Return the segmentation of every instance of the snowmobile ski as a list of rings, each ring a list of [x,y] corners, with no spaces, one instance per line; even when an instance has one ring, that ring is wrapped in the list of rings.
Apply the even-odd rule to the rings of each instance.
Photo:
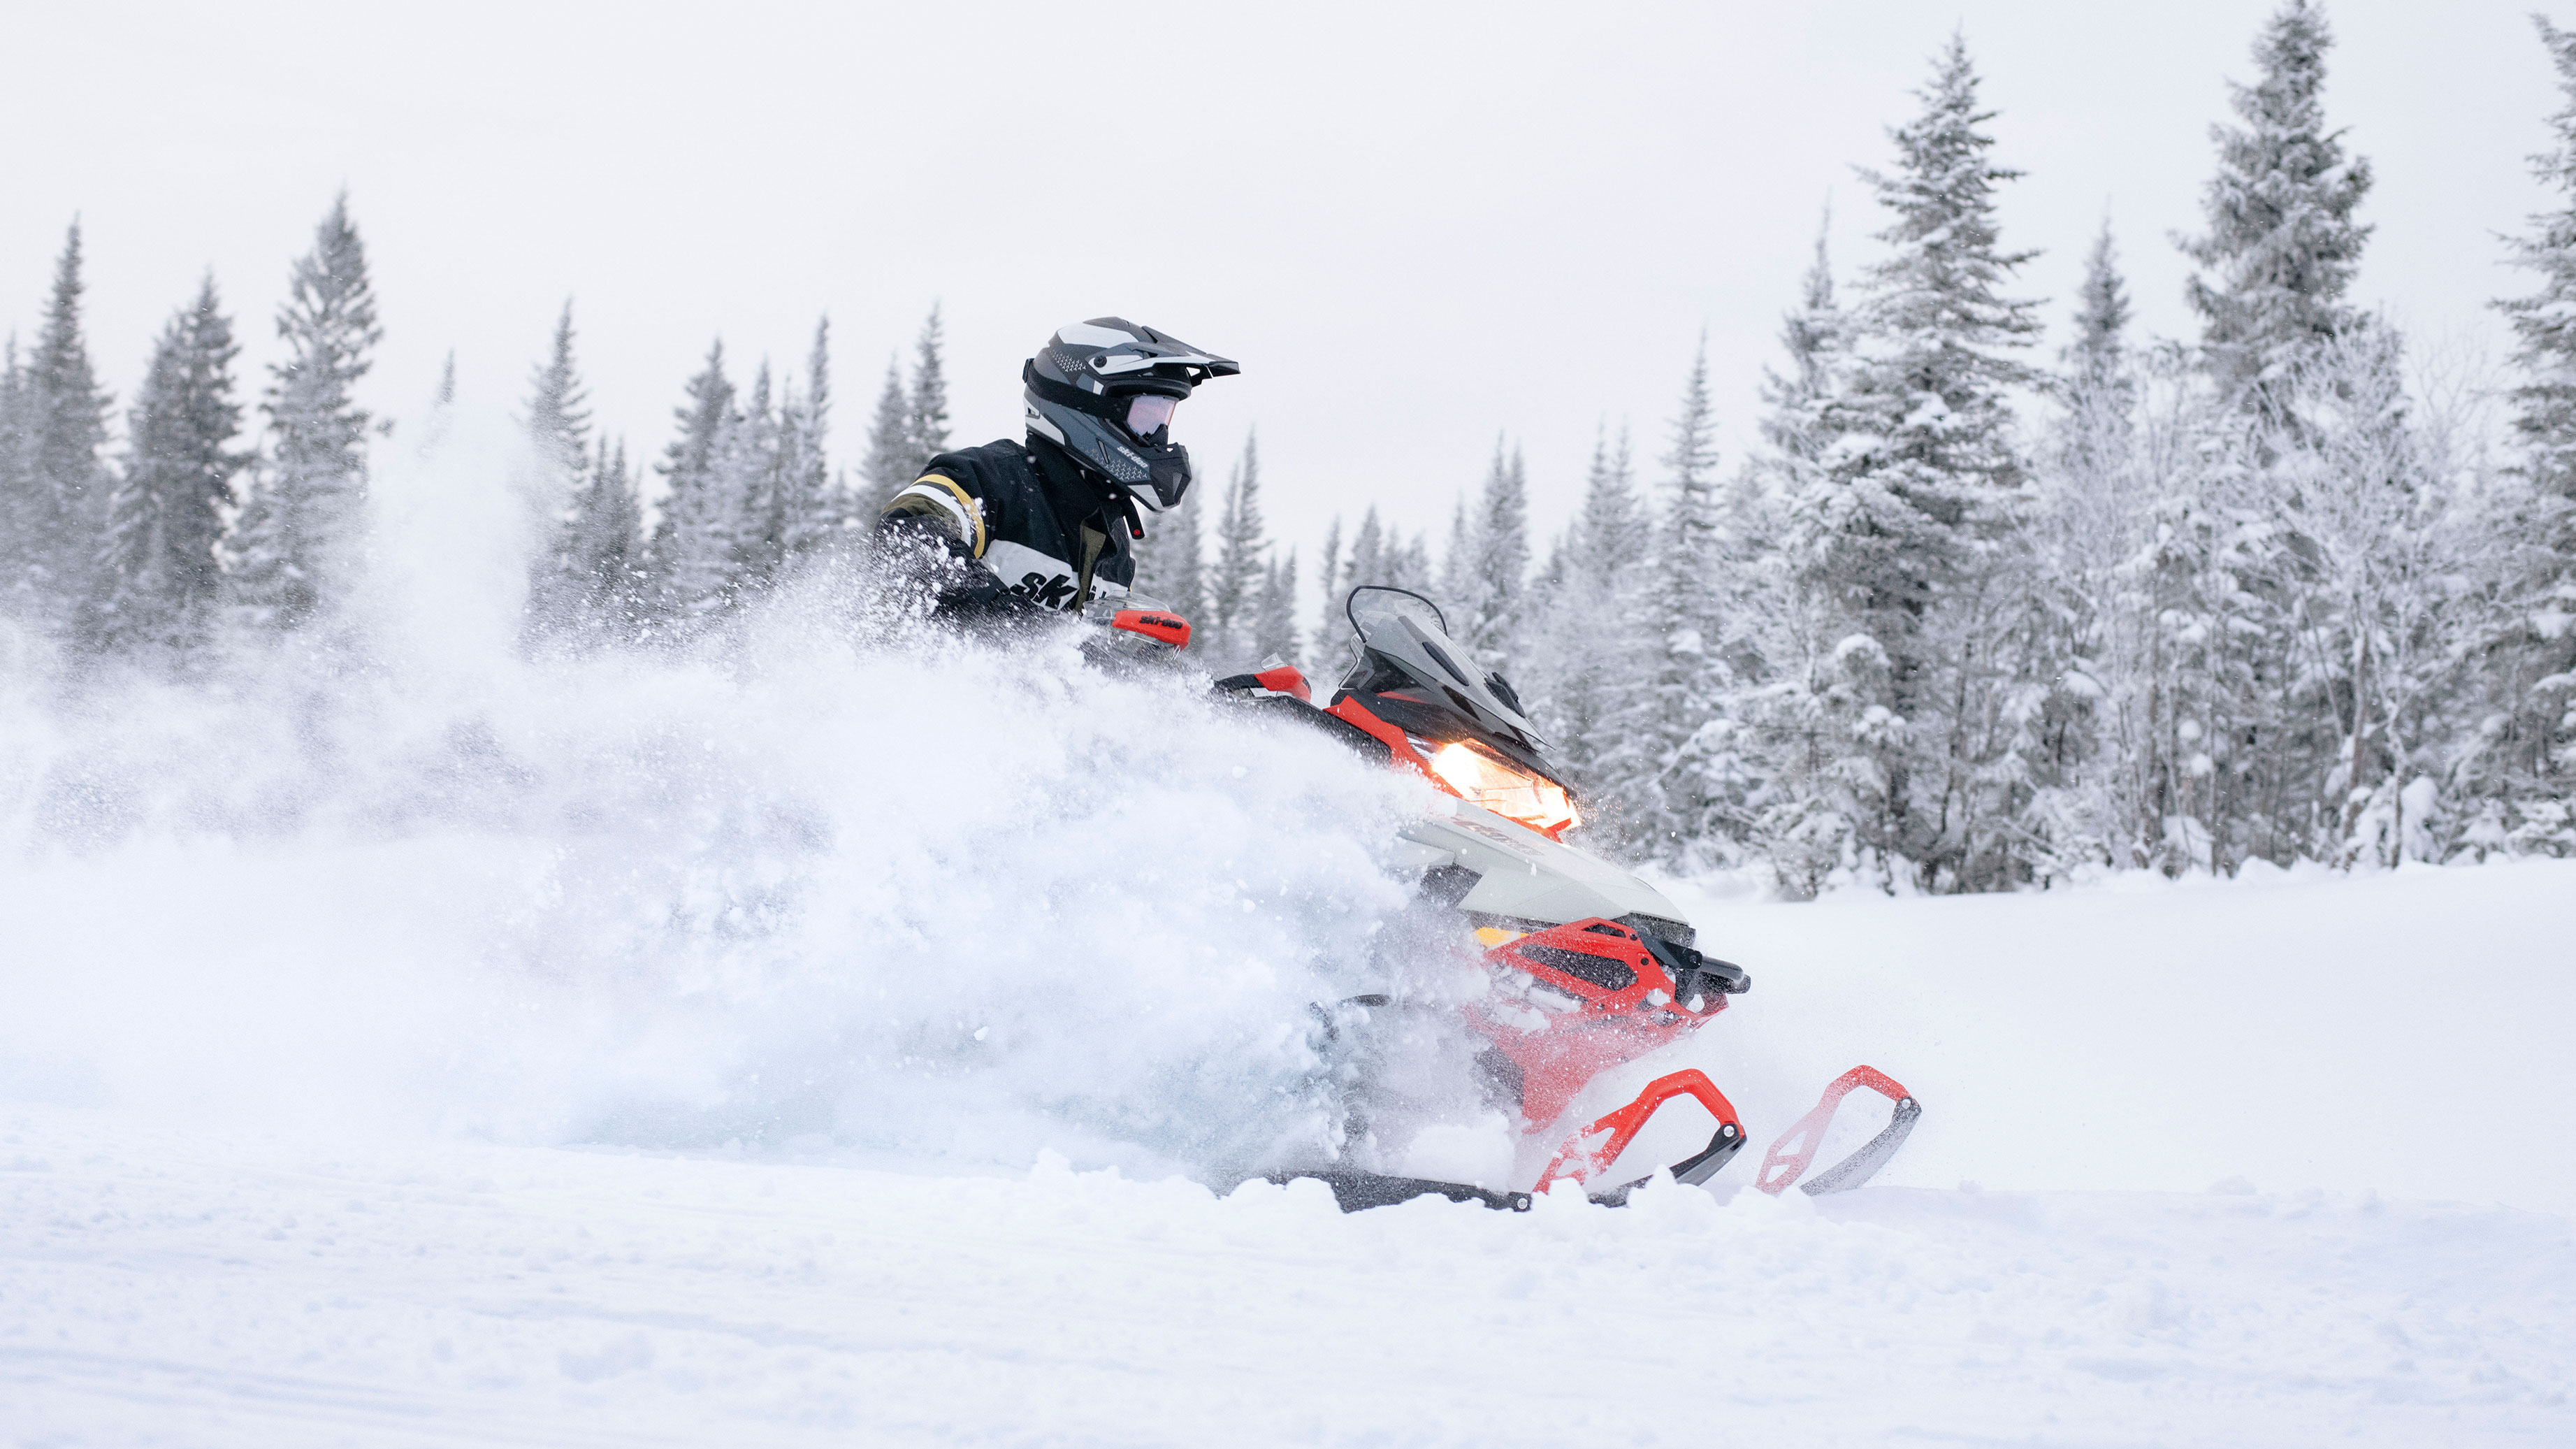
[[[1536,1190],[1543,1191],[1560,1179],[1585,1182],[1617,1160],[1659,1108],[1675,1097],[1690,1096],[1713,1114],[1719,1124],[1707,1148],[1670,1166],[1676,1182],[1695,1186],[1711,1178],[1743,1145],[1744,1133],[1733,1105],[1700,1070],[1686,1069],[1654,1080],[1630,1103],[1598,1119],[1568,1141],[1540,1175]],[[1622,1202],[1636,1181],[1614,1190]]]
[[[1804,1193],[1814,1197],[1861,1187],[1896,1154],[1921,1115],[1919,1103],[1903,1086],[1871,1066],[1855,1066],[1829,1084],[1815,1106],[1788,1129],[1769,1149],[1755,1182],[1762,1191],[1775,1195],[1795,1183],[1810,1163],[1841,1101],[1852,1091],[1864,1086],[1889,1098],[1895,1105],[1889,1124],[1855,1152],[1799,1186]]]

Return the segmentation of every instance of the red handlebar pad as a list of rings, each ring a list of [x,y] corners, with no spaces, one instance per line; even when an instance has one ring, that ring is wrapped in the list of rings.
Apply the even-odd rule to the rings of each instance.
[[[1131,609],[1117,611],[1112,618],[1112,627],[1155,639],[1176,649],[1186,647],[1191,634],[1190,623],[1176,615],[1152,610]]]

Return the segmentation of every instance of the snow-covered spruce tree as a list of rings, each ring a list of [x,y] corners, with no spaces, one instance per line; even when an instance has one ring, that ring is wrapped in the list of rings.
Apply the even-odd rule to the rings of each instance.
[[[867,454],[859,470],[865,494],[859,501],[858,514],[862,528],[872,528],[887,502],[919,477],[911,439],[910,402],[902,381],[899,364],[890,357],[885,381],[871,421]]]
[[[1383,554],[1385,583],[1429,597],[1434,587],[1433,572],[1426,534],[1418,530],[1411,539],[1398,541],[1390,529],[1388,544]]]
[[[22,572],[14,582],[27,616],[46,629],[68,636],[77,631],[90,596],[93,563],[98,552],[112,480],[103,456],[110,399],[97,383],[82,330],[82,254],[78,222],[69,228],[41,328],[22,372],[22,415],[27,429],[19,490],[25,527],[10,561]]]
[[[1297,555],[1292,547],[1284,558],[1274,559],[1263,571],[1262,585],[1255,610],[1252,656],[1255,662],[1266,664],[1275,659],[1294,665],[1302,663],[1301,640],[1295,617],[1298,588]]]
[[[2005,625],[2027,481],[2008,395],[2033,377],[2009,352],[2029,346],[2039,329],[2032,302],[2003,297],[1999,290],[2030,255],[2001,249],[1994,189],[2020,173],[1995,165],[1965,38],[1955,37],[1936,62],[1921,116],[1890,133],[1899,153],[1893,171],[1863,173],[1889,216],[1886,257],[1868,270],[1844,384],[1826,410],[1834,443],[1818,486],[1796,501],[1792,527],[1810,584],[1847,629],[1832,648],[1840,673],[1871,681],[1851,685],[1860,711],[1834,768],[1865,795],[1858,841],[1884,859],[1912,861],[1923,884],[1934,889],[1993,889],[2022,878],[2013,840],[2024,789],[2015,750],[2032,703],[2023,664],[1996,648]]]
[[[2481,617],[2483,601],[2459,587],[2495,544],[2474,542],[2482,509],[2462,508],[2463,497],[2488,493],[2459,425],[2426,426],[2402,382],[2399,338],[2373,323],[2308,347],[2266,379],[2267,400],[2259,412],[2205,390],[2173,389],[2169,415],[2150,415],[2141,460],[2150,515],[2143,548],[2119,573],[2146,620],[2136,627],[2147,701],[2132,716],[2142,722],[2144,777],[2141,834],[2161,826],[2154,854],[2161,867],[2231,873],[2248,860],[2394,858],[2403,832],[2425,824],[2434,801],[2404,808],[2388,791],[2411,788],[2418,770],[2434,777],[2442,752],[2426,752],[2424,680],[2437,657],[2469,646],[2430,643]],[[2365,827],[2382,833],[2356,854],[2352,842]],[[2425,598],[2443,600],[2435,616],[2422,613]]]
[[[2260,477],[2270,495],[2268,512],[2294,546],[2283,549],[2292,702],[2305,717],[2335,720],[2323,751],[2291,759],[2305,768],[2284,783],[2284,831],[2306,824],[2301,853],[2345,865],[2439,858],[2458,814],[2443,790],[2453,740],[2478,724],[2448,707],[2464,685],[2463,664],[2489,633],[2469,584],[2494,545],[2478,500],[2484,493],[2454,430],[2418,416],[2404,377],[2402,342],[2391,327],[2377,321],[2304,353],[2281,380],[2287,415],[2271,424],[2264,451],[2275,461]]]
[[[1662,458],[1668,481],[1642,614],[1646,636],[1636,676],[1649,695],[1631,713],[1638,723],[1615,747],[1609,773],[1615,782],[1651,768],[1651,784],[1637,788],[1643,837],[1661,857],[1678,867],[1732,862],[1745,833],[1739,728],[1725,708],[1733,680],[1722,655],[1727,623],[1722,585],[1728,562],[1704,333],[1672,427],[1670,451]]]
[[[2498,540],[2509,552],[2496,583],[2503,626],[2483,651],[2485,696],[2491,712],[2463,769],[2465,791],[2478,801],[2480,848],[2576,854],[2576,34],[2535,19],[2558,76],[2563,104],[2550,118],[2554,146],[2530,160],[2535,176],[2555,193],[2555,209],[2530,217],[2529,232],[2512,242],[2513,260],[2540,280],[2536,293],[2498,303],[2514,330],[2520,379],[2512,394],[2514,431],[2523,448],[2512,509],[2520,514]]]
[[[2049,390],[2056,403],[2037,466],[2025,626],[2034,655],[2054,666],[2029,752],[2033,794],[2027,817],[2041,872],[2056,873],[2087,865],[2129,868],[2158,863],[2163,813],[2154,785],[2172,766],[2154,718],[2171,696],[2153,676],[2155,612],[2135,566],[2149,524],[2139,446],[2140,377],[2127,338],[2131,310],[2107,221],[2088,257],[2070,344]]]
[[[1144,594],[1166,604],[1199,631],[1207,631],[1207,580],[1203,552],[1199,505],[1206,492],[1194,487],[1179,506],[1145,521],[1146,537],[1140,546],[1135,587]],[[1202,639],[1194,638],[1191,648],[1194,656],[1202,646]]]
[[[558,318],[547,360],[534,370],[523,428],[529,441],[535,471],[528,485],[530,502],[548,537],[531,562],[525,624],[531,638],[552,635],[574,627],[589,584],[563,546],[569,541],[569,518],[584,485],[589,460],[589,412],[575,357],[571,302],[567,300]]]
[[[667,483],[648,554],[657,615],[667,630],[686,634],[724,612],[732,603],[740,577],[740,562],[759,525],[751,514],[736,465],[743,422],[735,405],[735,390],[725,375],[722,342],[716,341],[702,369],[687,384],[685,401],[674,410],[679,429],[657,468]]]
[[[2353,218],[2373,179],[2366,158],[2346,158],[2340,132],[2327,130],[2321,99],[2330,36],[2322,9],[2310,0],[2288,0],[2266,23],[2251,52],[2261,75],[2253,86],[2231,84],[2231,104],[2243,125],[2213,127],[2221,164],[2203,195],[2208,234],[2183,241],[2183,249],[2210,275],[2191,278],[2186,297],[2203,319],[2206,362],[2223,397],[2257,412],[2275,406],[2269,383],[2309,345],[2343,335],[2360,316],[2343,302],[2371,229]]]
[[[277,325],[289,355],[272,369],[272,382],[262,408],[269,421],[269,449],[226,545],[232,561],[226,577],[232,603],[245,623],[273,630],[297,629],[342,604],[352,589],[367,515],[365,434],[371,416],[355,404],[354,387],[372,366],[370,352],[381,336],[362,243],[349,217],[345,192],[318,226],[314,249],[295,264]]]
[[[1360,585],[1390,583],[1386,556],[1387,538],[1377,514],[1375,505],[1371,503],[1365,511],[1359,527],[1354,531],[1344,569],[1343,594]]]
[[[1462,603],[1473,595],[1472,561],[1475,553],[1474,528],[1464,492],[1454,496],[1452,518],[1438,568],[1436,598],[1447,619],[1462,629],[1466,626],[1466,614]]]
[[[766,358],[759,367],[746,407],[725,440],[721,472],[746,521],[735,561],[736,597],[756,597],[770,588],[782,567],[786,488],[784,465],[784,422]]]
[[[35,434],[33,396],[20,361],[18,339],[12,331],[0,356],[0,616],[32,621],[41,617],[39,550],[45,537],[41,528],[43,495],[37,487],[33,443]]]
[[[848,502],[829,470],[826,445],[830,410],[829,323],[827,318],[818,321],[802,389],[791,383],[780,412],[777,475],[781,567],[788,573],[803,571],[836,552],[845,536]]]
[[[1581,506],[1544,576],[1542,598],[1513,676],[1544,735],[1555,744],[1589,807],[1588,824],[1620,839],[1642,800],[1651,800],[1652,770],[1633,767],[1644,754],[1622,755],[1616,747],[1641,727],[1648,692],[1638,687],[1638,615],[1649,534],[1635,489],[1630,443],[1624,431],[1614,452],[1603,428],[1597,436]],[[1625,775],[1614,774],[1614,761],[1633,765]]]
[[[1346,629],[1344,610],[1347,587],[1343,582],[1342,519],[1338,513],[1331,520],[1318,560],[1317,577],[1320,599],[1317,630],[1314,636],[1315,652],[1319,657],[1331,651]]]
[[[916,343],[916,359],[907,419],[913,477],[930,458],[950,448],[950,417],[943,357],[944,333],[940,307],[934,305],[927,317]],[[898,489],[913,480],[908,476]]]
[[[1856,863],[1857,822],[1870,812],[1875,774],[1851,749],[1868,703],[1860,696],[1871,677],[1867,653],[1846,654],[1836,648],[1849,635],[1819,572],[1806,567],[1818,541],[1794,526],[1811,523],[1840,420],[1836,406],[1850,359],[1852,320],[1838,303],[1827,243],[1829,213],[1795,307],[1785,313],[1780,334],[1787,370],[1766,369],[1762,393],[1767,408],[1758,425],[1766,450],[1741,470],[1727,499],[1727,513],[1740,541],[1726,584],[1740,623],[1731,714],[1742,721],[1756,783],[1749,801],[1751,845],[1771,866],[1780,889],[1796,898],[1812,897],[1837,872]]]
[[[1531,555],[1528,537],[1526,471],[1517,447],[1507,457],[1500,436],[1471,527],[1452,549],[1462,549],[1459,596],[1449,602],[1459,638],[1476,656],[1476,663],[1490,672],[1513,661],[1518,652],[1525,615],[1527,578]]]
[[[240,351],[209,275],[193,303],[174,314],[158,342],[129,420],[129,443],[124,472],[111,497],[90,632],[102,646],[123,651],[155,653],[174,663],[205,642],[222,585],[216,552],[235,477],[250,459],[232,447],[241,430],[243,407],[235,400],[232,364]]]
[[[639,638],[651,619],[652,599],[646,565],[641,502],[622,440],[612,452],[604,437],[557,544],[565,578],[579,582],[580,590],[570,610],[567,637],[578,641],[629,642]]]
[[[1216,557],[1207,584],[1208,662],[1219,665],[1236,662],[1255,647],[1255,627],[1270,549],[1259,501],[1259,467],[1256,436],[1248,434],[1243,453],[1232,471],[1216,531]]]

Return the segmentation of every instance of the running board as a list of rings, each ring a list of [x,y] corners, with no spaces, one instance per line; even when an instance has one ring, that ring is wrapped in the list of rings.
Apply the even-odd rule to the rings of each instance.
[[[1531,1210],[1532,1194],[1524,1192],[1498,1192],[1467,1184],[1359,1172],[1317,1170],[1273,1174],[1266,1179],[1279,1185],[1301,1177],[1321,1181],[1332,1191],[1338,1208],[1347,1213],[1397,1204],[1422,1197],[1437,1196],[1458,1203],[1475,1202],[1494,1210],[1524,1212]]]

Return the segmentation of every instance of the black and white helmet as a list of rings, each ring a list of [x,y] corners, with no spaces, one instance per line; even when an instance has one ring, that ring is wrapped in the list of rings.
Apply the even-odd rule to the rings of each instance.
[[[1172,409],[1204,380],[1239,373],[1237,362],[1201,352],[1157,331],[1112,316],[1061,327],[1024,367],[1026,422],[1032,432],[1058,443],[1083,463],[1124,487],[1141,508],[1158,511],[1178,506],[1192,478],[1186,450],[1169,439]]]

